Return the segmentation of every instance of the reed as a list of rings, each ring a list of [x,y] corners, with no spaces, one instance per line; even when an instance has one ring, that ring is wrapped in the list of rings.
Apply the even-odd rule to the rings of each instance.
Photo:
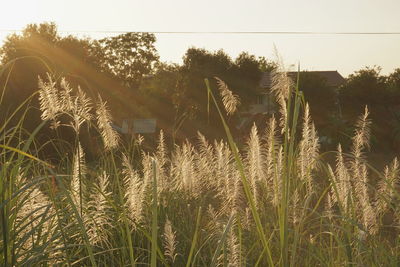
[[[50,75],[39,80],[39,96],[43,122],[30,134],[22,128],[25,114],[13,129],[6,125],[0,126],[0,249],[1,266],[125,266],[368,266],[373,265],[398,266],[400,262],[399,164],[397,158],[381,172],[374,169],[366,158],[369,141],[370,122],[367,108],[357,123],[350,151],[345,151],[338,145],[334,167],[323,161],[319,148],[318,135],[312,122],[310,110],[297,86],[289,80],[282,67],[275,75],[273,88],[280,106],[280,113],[266,121],[266,132],[261,132],[253,125],[245,145],[239,150],[225,120],[236,111],[239,100],[229,89],[228,85],[218,78],[218,88],[212,88],[207,80],[205,86],[211,101],[215,105],[227,135],[227,141],[210,142],[199,132],[197,144],[186,142],[169,149],[164,141],[164,133],[160,132],[158,145],[153,151],[143,150],[137,141],[134,149],[127,147],[110,125],[111,117],[105,101],[99,97],[96,104],[78,88],[72,88],[65,79],[55,79]],[[65,148],[56,167],[39,158],[40,146],[35,146],[36,134],[49,125],[56,131],[63,127],[70,127],[75,131],[76,143]],[[86,162],[86,147],[82,145],[80,131],[84,124],[96,130],[102,139],[103,153],[93,162]],[[218,104],[217,94],[221,94],[224,111]],[[51,141],[62,147],[65,141],[56,139]],[[373,187],[372,176],[378,177],[377,188]]]

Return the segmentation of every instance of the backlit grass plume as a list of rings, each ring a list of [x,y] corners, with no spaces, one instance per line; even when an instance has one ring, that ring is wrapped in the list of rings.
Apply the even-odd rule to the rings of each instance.
[[[74,130],[77,134],[79,134],[81,125],[86,122],[89,122],[92,118],[93,116],[91,112],[92,108],[92,104],[90,98],[86,96],[85,92],[78,86],[77,95],[73,97],[72,108],[71,110],[66,112],[66,114],[70,116],[72,120],[70,123],[70,125]],[[63,103],[66,104],[68,103]]]
[[[65,115],[71,120],[65,125],[72,127],[77,134],[79,134],[81,125],[86,122],[88,122],[92,119],[91,108],[92,110],[90,97],[87,97],[83,90],[78,86],[76,95],[72,94],[73,90],[64,78],[62,79],[59,85],[62,88],[57,88],[57,83],[53,79],[51,75],[47,74],[48,81],[44,82],[39,76],[39,93],[40,109],[42,112],[41,116],[42,120],[51,120],[52,124],[52,128],[57,128],[61,123],[57,120],[60,115]]]
[[[297,161],[298,167],[300,171],[300,178],[307,186],[308,193],[311,194],[313,191],[313,180],[312,174],[316,167],[319,154],[319,142],[315,127],[310,118],[309,106],[310,105],[306,104],[304,113],[303,117],[302,138],[299,145],[299,157]]]
[[[125,189],[126,187],[125,193],[125,197],[126,201],[125,204],[129,212],[129,216],[134,227],[138,224],[142,223],[144,220],[144,208],[145,202],[144,204],[145,196],[145,185],[140,177],[138,173],[132,166],[127,156],[123,155],[123,170]]]
[[[38,76],[39,84],[39,95],[40,109],[42,113],[41,116],[42,120],[51,120],[55,128],[58,124],[57,118],[62,108],[62,103],[60,103],[60,99],[58,91],[56,88],[56,82],[54,82],[50,74],[47,74],[48,82],[44,81]]]
[[[111,124],[112,120],[111,115],[107,108],[105,100],[104,102],[100,96],[98,98],[96,113],[97,117],[97,124],[101,134],[103,140],[104,146],[106,150],[110,150],[117,147],[119,138],[117,132],[112,128]]]
[[[104,171],[99,177],[97,186],[91,190],[89,199],[88,204],[86,220],[85,224],[88,228],[87,232],[88,232],[89,239],[92,244],[100,245],[109,243],[108,239],[110,235],[110,230],[113,226],[112,219],[110,215],[111,208],[110,201],[112,196],[109,187],[109,175]]]
[[[283,134],[284,129],[287,122],[288,117],[287,104],[293,86],[293,82],[290,77],[288,77],[287,73],[283,66],[283,63],[277,65],[279,66],[271,72],[272,82],[271,88],[271,92],[275,95],[276,100],[279,105],[279,111],[281,115],[280,120],[279,126],[280,126]]]
[[[85,216],[83,211],[85,202],[86,186],[86,171],[85,154],[79,142],[76,149],[76,150],[73,156],[72,177],[70,184],[70,189],[72,200],[77,208],[81,215],[81,216]]]
[[[100,97],[95,111],[92,107],[92,102],[79,87],[73,89],[64,78],[57,83],[49,77],[47,81],[39,80],[42,120],[60,122],[76,131],[72,156],[70,144],[64,150],[65,140],[50,140],[60,151],[58,165],[50,168],[39,159],[43,153],[40,146],[30,145],[18,132],[6,131],[0,146],[0,265],[11,266],[311,266],[400,266],[399,206],[400,168],[397,158],[380,174],[367,163],[370,123],[367,109],[359,120],[349,147],[338,144],[335,153],[321,153],[317,134],[307,105],[303,107],[296,89],[291,97],[291,83],[284,71],[278,71],[273,85],[282,114],[277,115],[285,124],[286,133],[272,115],[267,119],[266,129],[261,135],[255,126],[249,130],[249,136],[236,143],[224,119],[223,124],[229,140],[209,140],[199,133],[195,143],[188,140],[167,147],[169,139],[162,131],[157,141],[156,135],[132,137],[130,142],[125,145],[112,128],[112,119],[104,101]],[[106,150],[113,151],[85,157],[79,130],[85,122],[89,128],[96,126],[90,121],[95,117]],[[221,80],[217,79],[225,107],[230,115],[237,110],[238,101]],[[33,134],[28,140],[36,145],[36,138]],[[217,104],[208,83],[207,88]]]
[[[177,232],[173,231],[171,222],[167,217],[164,227],[164,235],[163,233],[164,241],[163,239],[164,253],[166,257],[168,257],[173,264],[177,255],[176,250],[177,241],[176,240],[176,233]]]
[[[234,94],[233,93],[228,87],[226,83],[219,78],[218,77],[214,77],[217,81],[219,92],[222,98],[222,101],[226,111],[228,115],[232,115],[236,112],[237,108],[240,104],[240,100],[238,96]]]

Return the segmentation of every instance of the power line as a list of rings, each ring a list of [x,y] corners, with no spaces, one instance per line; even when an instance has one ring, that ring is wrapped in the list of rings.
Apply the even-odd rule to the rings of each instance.
[[[334,31],[330,32],[316,31],[124,31],[102,30],[66,30],[57,32],[66,34],[71,33],[84,33],[93,34],[97,33],[110,34],[140,33],[165,34],[184,34],[182,35],[191,34],[217,34],[240,35],[400,35],[400,32],[356,32],[358,31],[350,32]],[[24,30],[6,29],[0,29],[0,32],[21,32]]]

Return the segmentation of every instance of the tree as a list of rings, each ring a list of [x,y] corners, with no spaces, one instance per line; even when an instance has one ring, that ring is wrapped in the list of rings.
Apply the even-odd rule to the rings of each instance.
[[[57,33],[57,26],[53,23],[44,23],[39,25],[35,24],[30,24],[22,31],[22,35],[14,34],[9,35],[6,39],[3,45],[0,49],[0,58],[3,64],[4,64],[16,58],[24,56],[28,56],[32,55],[43,56],[43,46],[54,45],[61,39]]]
[[[262,74],[262,64],[255,56],[250,54],[247,52],[241,52],[235,60],[232,70],[232,73],[227,81],[231,83],[231,89],[241,97],[241,103],[242,107],[246,108],[250,104],[254,103],[255,100],[254,97],[259,86],[259,84]]]
[[[355,72],[354,74],[350,74],[346,82],[342,88],[340,92],[341,103],[344,105],[356,105],[358,110],[363,108],[363,106],[368,105],[370,106],[384,103],[387,98],[386,81],[386,77],[381,75],[380,74],[381,68],[376,66],[372,68],[368,67]]]
[[[0,56],[2,64],[14,63],[8,85],[6,97],[10,100],[6,102],[9,106],[5,108],[13,109],[33,93],[37,90],[38,76],[45,77],[47,72],[51,72],[60,75],[84,76],[82,71],[86,65],[96,66],[96,58],[91,51],[92,41],[89,39],[79,39],[72,36],[62,37],[57,33],[57,26],[53,23],[45,23],[41,24],[29,24],[22,32],[22,34],[12,34],[7,37],[3,45],[0,49]],[[5,82],[5,74],[0,79],[3,82]]]
[[[159,95],[166,96],[161,98],[157,106],[162,107],[164,111],[171,110],[166,107],[167,98],[170,107],[174,108],[174,122],[170,125],[175,125],[181,130],[182,136],[191,137],[196,137],[199,131],[211,138],[222,138],[225,136],[224,131],[217,113],[213,104],[208,102],[208,98],[204,80],[206,78],[209,80],[216,94],[218,94],[217,85],[214,77],[218,77],[225,81],[231,90],[241,98],[242,107],[254,100],[254,91],[258,86],[261,75],[260,62],[256,57],[245,52],[241,53],[234,61],[222,50],[214,51],[208,51],[204,49],[194,48],[189,48],[183,58],[183,66],[158,64],[158,68],[150,78],[146,80],[141,87],[143,92],[152,92],[153,95]],[[238,117],[237,114],[228,118],[228,122],[232,125],[232,131],[237,123]]]
[[[131,88],[138,88],[144,75],[150,74],[155,64],[159,58],[154,44],[156,40],[154,34],[146,33],[135,33],[131,32],[113,37],[106,38],[99,40],[97,44],[99,48],[98,51],[102,70],[110,72],[114,77],[124,82],[124,85]]]
[[[277,67],[277,63],[273,61],[269,61],[269,60],[262,56],[263,57],[258,57],[258,61],[259,69],[263,72],[270,72],[276,69]]]
[[[340,99],[343,113],[343,117],[349,121],[354,122],[366,105],[370,111],[370,118],[373,122],[372,127],[372,133],[377,141],[373,148],[377,150],[390,150],[393,146],[395,135],[392,128],[396,128],[398,121],[396,118],[396,112],[399,101],[399,91],[400,71],[396,70],[388,76],[380,75],[381,67],[376,67],[362,69],[349,76],[345,84],[341,89],[340,94]]]
[[[386,85],[389,97],[388,101],[389,101],[394,104],[396,103],[400,103],[400,68],[396,68],[393,73],[389,74],[389,75],[387,78],[387,80]]]
[[[220,50],[215,52],[211,52],[204,49],[189,48],[183,58],[183,65],[181,71],[181,79],[179,82],[181,92],[179,92],[180,102],[187,101],[188,110],[191,114],[198,111],[201,107],[205,107],[207,104],[207,97],[204,85],[204,79],[207,78],[211,80],[216,76],[225,79],[232,67],[233,63],[231,59],[224,51]]]
[[[119,66],[114,67],[107,57],[107,53],[112,54],[122,53],[121,47],[115,44],[117,51],[113,53],[107,45],[105,51],[98,41],[89,39],[80,39],[73,36],[61,37],[57,32],[57,26],[53,23],[44,23],[37,25],[33,24],[26,27],[21,34],[13,34],[8,36],[0,50],[0,57],[3,65],[8,67],[2,74],[0,78],[0,90],[5,89],[4,97],[0,107],[0,122],[5,120],[9,115],[20,104],[38,89],[38,76],[46,79],[46,72],[52,72],[56,78],[65,76],[73,88],[77,88],[78,84],[89,95],[94,99],[100,94],[108,103],[116,121],[127,114],[134,116],[141,112],[141,107],[146,106],[146,102],[133,92],[122,85],[125,80],[121,80],[123,75],[116,77],[110,70],[116,70]],[[40,113],[37,108],[38,104],[36,96],[31,103],[31,109],[27,116],[23,126],[26,130],[30,131],[40,124]],[[140,51],[144,49],[142,43],[151,43],[155,40],[143,34],[144,39],[138,41],[139,56],[146,55]],[[52,132],[40,132],[45,138]],[[106,68],[100,68],[104,62],[108,62]],[[7,126],[11,127],[18,121],[14,121]],[[6,75],[12,70],[8,81]],[[3,86],[7,79],[7,87]],[[121,64],[118,60],[114,64]],[[148,71],[141,71],[147,74]],[[132,54],[130,59],[132,64]]]
[[[320,75],[312,72],[302,71],[299,75],[299,89],[303,92],[305,100],[309,103],[312,113],[318,113],[319,117],[322,117],[326,119],[329,115],[337,114],[338,88],[335,88],[328,86],[326,79]],[[313,118],[318,116],[312,116]]]

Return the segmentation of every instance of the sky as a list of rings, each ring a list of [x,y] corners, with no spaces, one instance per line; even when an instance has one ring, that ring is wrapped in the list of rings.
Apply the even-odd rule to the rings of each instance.
[[[317,32],[325,34],[234,34],[178,33],[170,34],[164,33],[156,34],[157,39],[156,46],[162,61],[181,63],[183,55],[189,47],[197,47],[212,50],[222,49],[234,59],[242,50],[258,56],[263,56],[274,60],[274,46],[278,50],[286,65],[300,64],[302,70],[338,70],[344,77],[364,67],[380,66],[385,75],[400,67],[400,34],[380,35],[326,34],[336,32],[400,32],[400,0],[278,0],[213,0],[194,1],[188,0],[129,0],[115,0],[111,1],[97,0],[7,0],[2,2],[2,14],[0,18],[0,44],[9,33],[22,30],[28,23],[55,22],[61,35],[71,34],[81,37],[99,38],[113,35],[126,31],[176,32]]]

